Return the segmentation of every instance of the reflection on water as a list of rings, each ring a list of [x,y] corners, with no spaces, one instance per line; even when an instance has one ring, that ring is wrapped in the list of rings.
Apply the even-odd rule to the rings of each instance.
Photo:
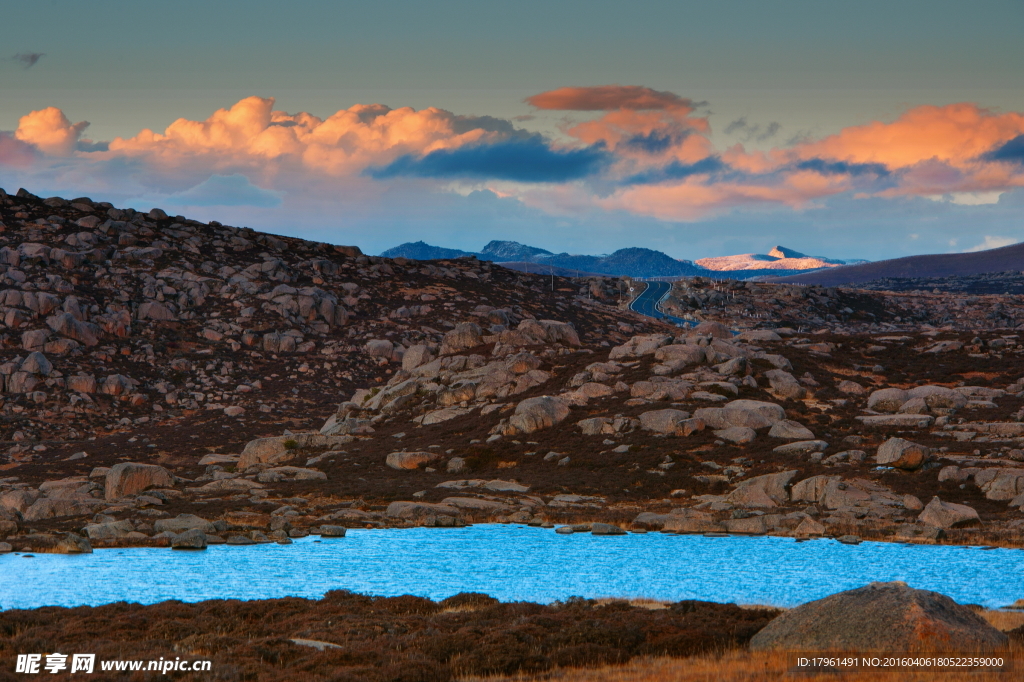
[[[329,590],[340,589],[385,596],[412,594],[438,599],[460,592],[484,592],[504,601],[525,600],[545,603],[570,597],[646,597],[673,601],[687,599],[791,606],[874,581],[902,580],[914,587],[942,592],[960,602],[1002,607],[1023,596],[1024,550],[905,545],[867,542],[851,547],[828,539],[798,543],[788,538],[766,537],[712,538],[658,534],[616,536],[556,535],[552,530],[510,525],[480,525],[457,529],[350,530],[346,539],[303,538],[291,545],[213,546],[199,553],[150,548],[96,550],[92,555],[0,555],[0,605],[1,609],[104,604],[117,601],[152,603],[173,599],[187,601],[221,598],[258,599],[292,596],[318,598]]]

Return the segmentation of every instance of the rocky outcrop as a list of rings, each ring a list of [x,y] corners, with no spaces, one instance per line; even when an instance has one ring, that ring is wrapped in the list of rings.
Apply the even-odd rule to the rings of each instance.
[[[780,650],[810,652],[820,651],[894,654],[918,652],[984,652],[1007,646],[1007,636],[994,628],[972,610],[939,593],[915,589],[901,582],[872,584],[807,603],[783,613],[753,637],[749,646],[752,651]]]
[[[710,428],[723,429],[735,426],[757,429],[770,427],[785,418],[785,410],[779,405],[763,401],[749,400],[734,400],[719,408],[701,408],[696,410],[693,416],[702,421]]]

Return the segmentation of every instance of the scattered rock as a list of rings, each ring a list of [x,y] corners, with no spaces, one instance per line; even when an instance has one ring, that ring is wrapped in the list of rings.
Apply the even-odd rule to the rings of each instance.
[[[175,536],[171,541],[171,547],[174,549],[194,549],[199,550],[206,549],[207,545],[207,537],[204,531],[196,528],[185,531]]]
[[[394,452],[389,454],[386,459],[386,465],[392,469],[405,470],[414,470],[441,459],[441,454],[429,451],[415,451],[413,452]]]
[[[880,465],[909,470],[920,468],[928,459],[930,455],[930,449],[926,447],[901,438],[890,438],[879,446],[876,455],[876,462]]]
[[[945,529],[957,528],[976,524],[980,524],[980,518],[976,510],[966,505],[942,502],[936,495],[924,508],[918,518],[918,522]]]

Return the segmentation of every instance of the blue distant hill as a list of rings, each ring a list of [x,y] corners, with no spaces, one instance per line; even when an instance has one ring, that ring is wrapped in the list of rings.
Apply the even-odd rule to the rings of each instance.
[[[569,274],[574,271],[612,276],[645,277],[684,277],[701,276],[718,279],[746,279],[762,276],[784,276],[808,271],[771,270],[767,269],[722,271],[709,269],[688,260],[675,259],[660,251],[637,247],[625,248],[606,255],[556,254],[546,250],[512,241],[493,240],[476,252],[433,246],[422,241],[405,243],[382,252],[382,256],[390,258],[403,257],[415,260],[436,260],[471,256],[498,263],[509,263],[516,269],[527,270],[530,264],[553,268]]]

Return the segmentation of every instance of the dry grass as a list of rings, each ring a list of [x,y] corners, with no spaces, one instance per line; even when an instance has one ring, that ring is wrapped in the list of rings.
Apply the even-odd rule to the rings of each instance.
[[[798,679],[851,680],[858,682],[930,682],[935,679],[944,682],[1004,682],[1021,679],[1024,662],[1024,651],[1020,644],[1015,644],[1005,658],[1016,662],[1012,669],[1004,672],[935,671],[921,672],[910,672],[899,670],[825,672],[814,674],[792,672],[796,655],[782,652],[752,653],[742,650],[733,650],[724,653],[683,658],[638,658],[624,665],[585,669],[559,669],[535,676],[527,675],[461,678],[459,682],[769,682]]]
[[[1024,611],[1014,611],[986,610],[978,613],[995,628],[1005,632],[1015,629],[1024,625]]]

